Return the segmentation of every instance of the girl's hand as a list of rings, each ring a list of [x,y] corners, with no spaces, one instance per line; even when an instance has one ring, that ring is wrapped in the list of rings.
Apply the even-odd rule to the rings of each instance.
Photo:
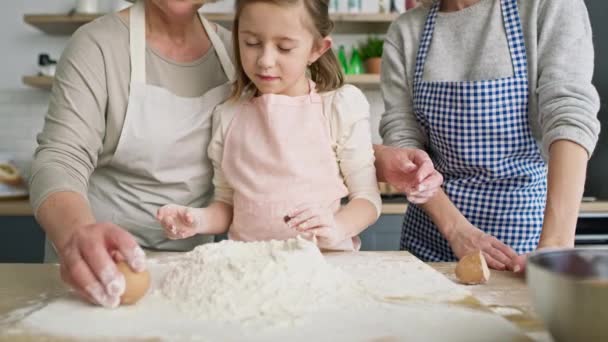
[[[481,250],[486,260],[489,267],[498,270],[504,270],[508,269],[517,272],[521,269],[519,257],[515,251],[511,248],[493,236],[485,233],[467,221],[454,227],[449,235],[447,239],[454,253],[459,259],[477,250]]]
[[[286,218],[288,227],[295,229],[300,232],[309,234],[316,237],[317,245],[321,248],[330,248],[347,239],[344,233],[339,227],[335,219],[333,211],[329,208],[316,204],[306,204],[298,207],[290,212]]]
[[[160,208],[157,212],[156,218],[162,225],[168,238],[173,239],[182,239],[190,237],[201,232],[203,228],[202,225],[204,221],[202,215],[204,209],[197,209],[174,204],[169,204]]]
[[[379,179],[386,181],[398,190],[406,194],[408,201],[412,203],[419,204],[424,203],[434,196],[443,183],[443,177],[435,168],[430,158],[426,152],[422,150],[413,148],[401,148],[385,146],[375,148],[376,166]]]

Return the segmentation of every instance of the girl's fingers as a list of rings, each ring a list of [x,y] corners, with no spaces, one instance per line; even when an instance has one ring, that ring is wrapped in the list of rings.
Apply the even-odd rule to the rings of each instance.
[[[169,222],[169,220],[170,216],[162,216],[160,222],[163,227],[170,230],[171,228]]]
[[[192,226],[194,222],[194,218],[192,213],[190,209],[187,208],[184,210],[183,217],[185,223],[186,221],[187,225]]]
[[[301,204],[297,206],[293,209],[288,212],[287,215],[290,219],[295,217],[307,210],[309,210],[312,208],[312,204],[308,203],[304,203],[306,204]]]
[[[300,225],[304,222],[307,221],[313,217],[316,216],[312,209],[305,209],[297,215],[292,217],[288,224],[291,227],[296,227]]]
[[[308,230],[307,233],[309,233],[317,237],[325,237],[329,236],[330,230],[331,229],[326,227],[322,227],[320,228],[316,228]]]
[[[187,226],[191,226],[194,222],[194,218],[190,208],[186,207],[182,207],[177,210],[176,216],[179,218],[180,223],[182,223]]]
[[[309,219],[301,223],[295,227],[297,230],[301,231],[305,231],[313,229],[323,225],[319,216],[314,216]]]
[[[173,205],[169,204],[167,205],[165,205],[158,209],[157,214],[157,219],[161,220],[167,216],[170,216],[175,212],[174,207]]]
[[[173,224],[173,220],[171,216],[166,216],[163,220],[163,225],[173,233],[176,233],[175,228]]]

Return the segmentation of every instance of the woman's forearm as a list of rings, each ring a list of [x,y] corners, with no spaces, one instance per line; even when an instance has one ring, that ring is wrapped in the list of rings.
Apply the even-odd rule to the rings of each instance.
[[[338,225],[344,234],[345,238],[351,238],[356,236],[376,221],[378,216],[376,207],[373,203],[366,199],[359,198],[355,198],[337,212],[335,218],[337,227]]]
[[[458,229],[459,223],[466,219],[445,193],[443,189],[439,189],[436,195],[427,202],[419,205],[427,214],[437,227],[444,238],[448,239],[454,229]]]
[[[36,213],[36,219],[56,248],[61,249],[69,240],[73,232],[78,228],[87,225],[95,223],[95,218],[85,198],[78,192],[57,192],[50,195],[40,206]]]
[[[574,247],[575,230],[584,189],[588,156],[586,150],[574,142],[563,140],[558,140],[551,145],[549,162],[547,199],[542,232],[538,247]]]

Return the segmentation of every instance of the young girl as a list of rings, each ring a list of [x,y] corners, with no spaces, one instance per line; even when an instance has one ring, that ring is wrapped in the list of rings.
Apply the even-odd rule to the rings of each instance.
[[[343,84],[343,78],[337,59],[331,51],[332,40],[329,36],[333,26],[328,14],[328,0],[237,0],[233,36],[237,66],[237,79],[232,100],[218,107],[214,114],[214,132],[208,151],[214,167],[215,198],[208,207],[198,209],[170,204],[159,209],[157,217],[171,239],[187,238],[195,234],[219,234],[228,231],[229,239],[249,241],[292,238],[299,234],[315,238],[320,248],[334,250],[359,250],[360,244],[358,234],[378,218],[382,207],[375,174],[369,119],[369,105],[364,95],[355,87]],[[342,208],[339,201],[348,194],[349,203]]]

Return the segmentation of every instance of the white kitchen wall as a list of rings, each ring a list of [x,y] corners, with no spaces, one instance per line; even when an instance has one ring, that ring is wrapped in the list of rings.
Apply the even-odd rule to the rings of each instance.
[[[42,129],[43,123],[43,118],[47,108],[48,100],[48,92],[40,90],[18,89],[5,89],[0,91],[0,155],[4,160],[4,156],[11,156],[17,165],[27,176],[29,172],[32,156],[36,146],[36,134]]]
[[[75,6],[75,0],[54,0],[50,1],[34,0],[21,0],[19,1],[0,1],[0,43],[5,51],[1,59],[0,74],[0,155],[11,154],[27,175],[32,155],[36,147],[35,136],[41,130],[47,107],[49,92],[30,88],[22,84],[21,79],[22,75],[34,75],[37,71],[37,57],[39,53],[49,53],[53,59],[58,59],[70,37],[48,35],[24,23],[23,14],[46,13],[66,13]],[[379,142],[378,129],[379,116],[383,109],[379,90],[365,90],[372,107],[372,132],[375,142]],[[349,47],[365,39],[364,35],[339,34],[334,36],[336,46],[342,44]],[[114,5],[116,0],[100,0],[100,10],[108,12]]]

